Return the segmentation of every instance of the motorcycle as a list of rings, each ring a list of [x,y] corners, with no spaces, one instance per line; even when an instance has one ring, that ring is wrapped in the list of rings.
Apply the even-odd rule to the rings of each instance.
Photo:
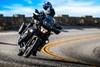
[[[19,47],[20,45],[19,52],[19,56],[25,56],[23,57],[27,58],[32,54],[36,56],[37,51],[41,51],[42,47],[46,44],[49,43],[49,39],[48,39],[52,33],[53,31],[55,34],[59,34],[60,32],[61,27],[59,27],[57,28],[55,24],[55,19],[53,17],[46,15],[44,20],[40,21],[36,20],[36,21],[33,22],[35,23],[23,23],[20,28],[19,31],[20,37],[18,41]],[[39,11],[37,11],[35,12],[39,14]],[[41,18],[41,15],[40,16]]]

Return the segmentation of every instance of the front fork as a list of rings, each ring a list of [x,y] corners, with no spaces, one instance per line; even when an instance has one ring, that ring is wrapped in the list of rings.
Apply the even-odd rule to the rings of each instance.
[[[21,47],[24,46],[25,42],[26,44],[28,40],[34,35],[34,31],[30,29],[31,30],[27,30],[23,35],[20,35],[20,37],[18,41],[18,45]]]
[[[39,47],[38,46],[38,51],[42,51],[41,50],[44,46],[44,45],[49,43],[49,40],[47,39],[43,41],[42,41]]]

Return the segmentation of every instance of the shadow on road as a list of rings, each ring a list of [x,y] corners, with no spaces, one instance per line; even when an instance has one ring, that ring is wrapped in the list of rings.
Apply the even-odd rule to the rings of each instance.
[[[35,57],[35,59],[40,60],[48,61],[60,63],[71,64],[83,65],[90,66],[94,66],[91,64],[78,62],[73,62],[61,60],[53,59],[49,59],[45,58]],[[31,59],[33,58],[31,57],[30,57]],[[67,64],[67,66],[68,66],[68,65]]]
[[[69,31],[62,29],[61,32],[69,32]]]
[[[9,62],[9,64],[8,63],[0,63],[0,67],[32,67],[33,66],[33,67],[36,66],[36,67],[57,67],[53,65],[48,65],[48,64],[40,64],[40,63],[35,63],[31,61],[27,61],[28,58],[24,58],[24,60],[22,60],[21,58],[20,59],[18,58],[18,59],[11,58],[11,57],[5,56],[4,55],[2,56],[0,55],[0,57],[2,57],[2,58],[0,58],[0,60],[6,61],[5,62]],[[13,63],[17,63],[17,65]],[[8,60],[7,58],[9,58]],[[17,66],[18,65],[18,66]],[[25,66],[24,66],[25,65]]]
[[[64,61],[64,60],[51,59],[39,57],[31,57],[27,58],[24,59],[31,59],[35,60],[44,61],[54,62],[55,64],[55,62],[59,64],[60,63],[65,63],[68,67],[68,64],[74,64],[81,65],[92,66],[92,64],[85,63],[77,62]],[[35,63],[27,61],[19,60],[16,59],[16,60],[12,58],[9,57],[10,60],[6,60],[6,58],[9,56],[5,56],[3,55],[1,59],[0,57],[0,60],[4,60],[9,62],[12,61],[19,64],[24,64],[30,66],[36,66],[40,67],[38,66],[42,67],[40,66],[45,67],[55,67],[57,66],[45,64]],[[9,43],[0,42],[0,44],[6,45],[10,45],[17,46],[17,44],[13,44]],[[1,54],[0,56],[1,58]],[[4,57],[4,58],[3,59],[3,57]]]
[[[0,44],[6,45],[10,45],[17,46],[19,44],[14,44],[2,42],[0,42]]]

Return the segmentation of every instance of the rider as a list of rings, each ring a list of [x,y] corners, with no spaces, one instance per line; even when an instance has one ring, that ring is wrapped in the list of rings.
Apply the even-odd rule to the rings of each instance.
[[[43,6],[44,12],[43,10],[39,12],[41,13],[40,14],[43,14],[48,15],[52,17],[54,17],[55,13],[55,12],[54,8],[53,8],[51,3],[49,2],[44,2]],[[36,17],[35,18],[38,20],[42,20],[38,18],[37,17],[39,16],[34,14],[33,13],[33,18],[34,16],[35,15]],[[36,52],[33,52],[33,55],[36,56]],[[46,39],[43,39],[43,43],[45,40]],[[37,11],[38,10],[34,11],[37,12]],[[42,16],[43,16],[44,15],[42,15]],[[40,49],[41,49],[41,48],[40,47]]]
[[[54,17],[55,13],[55,12],[54,8],[53,8],[51,3],[49,2],[44,2],[43,7],[45,14],[50,15],[48,16]]]
[[[42,14],[48,15],[52,17],[54,17],[55,13],[54,7],[53,9],[51,2],[50,4],[50,2],[44,2],[43,6],[44,12],[43,10],[39,12],[39,14],[44,13]],[[37,20],[42,20],[38,17],[40,16],[33,13],[33,18]],[[36,12],[39,10],[35,9],[35,13]]]
[[[44,2],[43,7],[45,14],[50,15],[48,16],[54,17],[55,13],[55,12],[54,8],[53,8],[51,3],[49,2]],[[60,25],[59,27],[59,24],[56,23],[54,24],[56,28],[61,29],[62,29]],[[57,33],[59,33],[58,31]]]

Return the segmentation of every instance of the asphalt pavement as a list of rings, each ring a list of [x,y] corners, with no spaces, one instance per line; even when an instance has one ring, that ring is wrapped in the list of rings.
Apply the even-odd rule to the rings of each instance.
[[[94,67],[98,66],[99,67],[100,63],[100,28],[98,27],[76,27],[72,26],[74,27],[62,27],[64,28],[60,34],[58,35],[53,34],[49,39],[50,41],[50,43],[45,46],[42,50],[41,52],[38,52],[36,58],[35,56],[31,56],[28,58],[21,57],[17,56],[18,50],[18,46],[17,41],[19,37],[17,31],[1,32],[0,35],[0,67]]]

